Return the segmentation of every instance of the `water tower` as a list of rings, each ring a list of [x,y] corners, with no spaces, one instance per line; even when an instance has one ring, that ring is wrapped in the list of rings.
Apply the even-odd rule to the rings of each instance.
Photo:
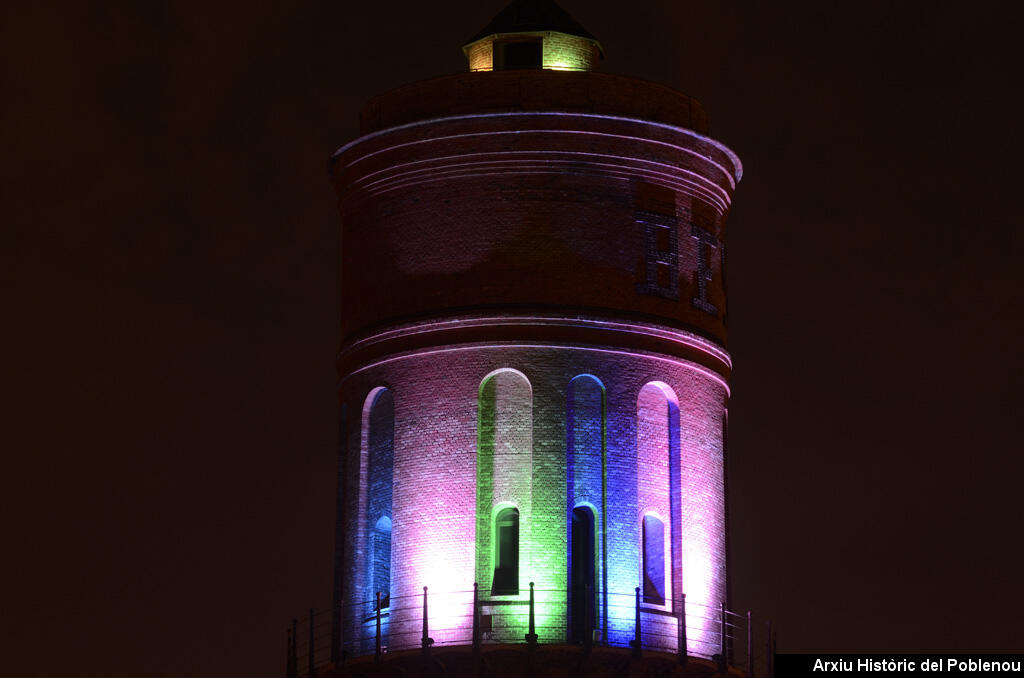
[[[361,136],[335,152],[330,165],[342,220],[342,343],[338,358],[341,429],[334,627],[347,656],[376,652],[377,641],[389,652],[444,646],[523,644],[532,630],[539,643],[626,646],[639,634],[642,648],[709,657],[721,649],[718,611],[727,598],[725,438],[731,364],[726,348],[725,221],[742,166],[731,150],[706,135],[707,119],[698,101],[658,84],[595,71],[603,49],[593,36],[550,0],[515,0],[464,46],[469,71],[402,87],[372,99],[361,112]],[[424,586],[428,591],[428,631],[424,633]]]

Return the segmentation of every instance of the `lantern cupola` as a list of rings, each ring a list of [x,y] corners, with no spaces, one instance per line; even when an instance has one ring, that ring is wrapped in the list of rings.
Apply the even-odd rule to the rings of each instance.
[[[463,50],[468,60],[470,71],[487,71],[529,69],[576,71],[591,71],[604,53],[595,37],[552,0],[514,0],[495,16],[489,24],[464,45]]]

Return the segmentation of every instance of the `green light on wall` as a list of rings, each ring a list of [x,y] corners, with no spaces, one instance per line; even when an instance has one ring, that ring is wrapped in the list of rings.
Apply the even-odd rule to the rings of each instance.
[[[543,68],[551,70],[572,71],[588,71],[592,69],[600,55],[600,48],[597,42],[589,39],[556,32],[550,32],[544,35],[543,44]]]

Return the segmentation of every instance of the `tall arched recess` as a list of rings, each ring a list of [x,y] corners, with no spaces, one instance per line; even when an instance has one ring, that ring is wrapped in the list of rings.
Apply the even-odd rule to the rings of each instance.
[[[365,470],[364,518],[363,523],[366,560],[364,590],[365,600],[374,601],[377,592],[381,593],[382,607],[388,607],[391,584],[391,535],[395,422],[394,417],[394,400],[391,391],[386,388],[378,387],[371,391],[364,404],[362,420],[362,459]]]
[[[606,486],[605,472],[606,462],[606,391],[601,381],[593,375],[581,374],[569,381],[566,401],[567,555],[569,560],[567,569],[568,587],[568,640],[579,642],[594,629],[605,629],[606,575],[605,564],[606,542],[605,518]]]
[[[483,595],[513,595],[528,589],[528,579],[524,584],[523,577],[528,575],[531,558],[530,541],[532,457],[532,386],[524,374],[511,368],[504,368],[488,374],[481,382],[478,396],[476,546],[476,579]],[[517,544],[503,544],[501,554],[515,553],[517,582],[510,582],[507,577],[508,563],[498,563],[496,534],[512,534],[511,529],[502,532],[497,524],[500,519],[510,523],[511,516],[515,516]],[[492,592],[491,588],[495,580],[495,571],[500,565],[503,571],[498,575],[499,589]]]
[[[680,457],[679,408],[676,393],[665,382],[653,381],[643,385],[637,400],[637,451],[638,467],[637,486],[641,543],[641,571],[637,574],[645,606],[673,610],[673,600],[681,593],[681,548],[677,542],[681,531],[679,471]]]

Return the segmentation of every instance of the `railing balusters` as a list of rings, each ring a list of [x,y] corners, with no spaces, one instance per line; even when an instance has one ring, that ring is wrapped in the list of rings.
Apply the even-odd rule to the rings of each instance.
[[[333,607],[309,610],[308,631],[299,639],[297,618],[286,629],[286,678],[313,678],[328,666],[340,667],[351,657],[374,654],[373,662],[382,663],[386,652],[420,647],[425,655],[435,652],[438,646],[429,633],[441,627],[445,645],[472,645],[474,663],[479,666],[484,644],[517,642],[508,635],[517,628],[525,630],[526,649],[537,650],[542,634],[548,642],[563,642],[565,628],[581,624],[584,635],[578,651],[587,656],[601,640],[595,633],[611,632],[609,646],[628,647],[634,656],[642,656],[642,649],[670,652],[675,641],[676,665],[687,666],[692,657],[715,662],[719,671],[731,666],[751,678],[774,678],[775,635],[769,622],[759,622],[761,630],[755,629],[753,611],[746,611],[746,655],[741,652],[743,615],[728,610],[722,602],[710,605],[692,601],[682,592],[668,610],[660,606],[644,610],[641,587],[635,587],[632,595],[602,591],[589,584],[582,584],[584,607],[574,611],[571,596],[565,608],[538,607],[538,595],[557,597],[572,591],[540,588],[530,581],[529,597],[483,599],[477,582],[471,590],[441,592],[466,602],[472,601],[471,617],[464,603],[450,613],[435,600],[431,619],[430,588],[389,599],[385,591],[375,593],[371,602],[347,603],[339,599]],[[484,634],[484,611],[494,615],[495,626],[493,634]],[[400,624],[389,628],[390,647],[384,645],[384,620],[394,621],[396,614]],[[599,621],[597,604],[602,595],[612,604]],[[629,627],[627,600],[634,608],[634,627]],[[415,628],[415,616],[422,608],[421,629]],[[767,637],[762,640],[761,633],[767,628]],[[522,612],[528,612],[528,619],[522,620]],[[570,637],[579,638],[575,629]]]

